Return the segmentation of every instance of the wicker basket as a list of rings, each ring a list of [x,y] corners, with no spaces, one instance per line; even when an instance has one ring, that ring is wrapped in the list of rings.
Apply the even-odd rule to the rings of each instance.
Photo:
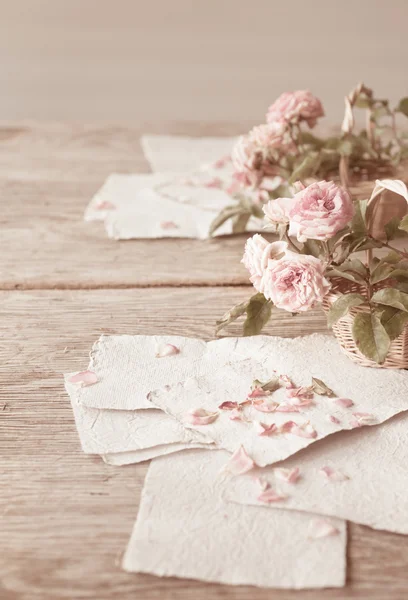
[[[347,315],[343,317],[331,327],[344,353],[353,361],[363,366],[381,368],[389,368],[408,369],[408,326],[406,325],[402,334],[392,342],[388,354],[384,363],[380,365],[364,356],[358,349],[354,341],[352,333],[353,317],[359,312],[370,313],[368,304],[362,304],[362,305],[352,308]],[[334,302],[341,295],[345,293],[359,293],[364,296],[367,295],[365,287],[347,280],[340,278],[331,278],[332,288],[329,294],[325,298],[323,302],[323,309],[327,313]],[[380,289],[387,286],[386,281],[376,285],[374,289]]]

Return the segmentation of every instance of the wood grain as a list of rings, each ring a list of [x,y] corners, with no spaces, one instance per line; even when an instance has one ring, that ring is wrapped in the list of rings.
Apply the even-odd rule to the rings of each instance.
[[[86,456],[81,452],[68,399],[63,389],[62,373],[86,366],[89,348],[101,333],[180,334],[212,339],[214,321],[229,306],[246,298],[250,290],[240,287],[183,289],[77,290],[0,291],[0,454],[2,458],[0,473],[0,599],[5,600],[110,600],[115,597],[124,600],[144,599],[181,600],[213,598],[219,600],[293,600],[300,597],[311,600],[358,598],[379,600],[404,598],[407,586],[408,538],[355,525],[350,526],[348,586],[339,590],[293,592],[213,585],[178,579],[161,579],[146,575],[129,575],[120,570],[120,560],[134,522],[146,468],[146,464],[120,468],[107,466],[99,458]],[[279,335],[290,336],[326,330],[325,319],[320,310],[297,317],[279,314],[266,331]],[[233,326],[227,333],[238,334],[238,326]]]
[[[129,287],[173,285],[244,285],[249,282],[241,261],[245,236],[204,241],[192,240],[134,240],[118,242],[108,239],[102,223],[84,223],[83,212],[90,199],[111,172],[129,173],[150,171],[140,148],[139,139],[141,132],[199,135],[234,135],[244,130],[242,124],[216,125],[201,124],[193,125],[172,123],[159,125],[146,123],[139,127],[97,126],[49,124],[43,126],[31,123],[0,124],[0,194],[1,200],[0,223],[0,289],[31,289]],[[222,264],[222,270],[213,267]]]

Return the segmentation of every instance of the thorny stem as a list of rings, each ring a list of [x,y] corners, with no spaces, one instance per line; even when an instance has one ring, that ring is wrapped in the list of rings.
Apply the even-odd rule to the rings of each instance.
[[[299,253],[299,248],[294,243],[289,236],[287,232],[284,235],[284,239],[288,244],[291,249],[297,253]]]

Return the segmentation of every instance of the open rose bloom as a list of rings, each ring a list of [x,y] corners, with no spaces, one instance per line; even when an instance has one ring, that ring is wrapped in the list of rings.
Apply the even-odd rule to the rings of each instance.
[[[323,106],[319,99],[314,96],[310,91],[304,90],[300,90],[293,92],[284,92],[269,108],[267,114],[267,123],[277,122],[282,123],[298,123],[302,121],[306,121],[309,127],[313,127],[317,124],[317,119],[324,116],[324,111]]]

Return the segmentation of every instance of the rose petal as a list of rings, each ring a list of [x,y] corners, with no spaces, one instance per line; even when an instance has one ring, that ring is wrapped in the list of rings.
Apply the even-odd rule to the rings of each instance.
[[[352,422],[353,427],[362,427],[362,426],[375,424],[377,421],[376,417],[373,414],[360,412],[351,413],[355,419]]]
[[[345,481],[349,479],[349,477],[341,472],[334,469],[328,466],[326,466],[320,469],[319,468],[319,472],[331,481],[336,482]]]
[[[332,423],[336,424],[340,424],[341,422],[338,418],[333,415],[329,415],[328,418],[328,420]]]
[[[309,537],[313,539],[317,539],[335,535],[337,535],[341,532],[328,520],[324,519],[314,519],[311,523]]]
[[[272,503],[286,500],[287,496],[284,495],[279,493],[272,488],[268,487],[267,489],[261,492],[257,499],[258,501],[269,504]]]
[[[238,404],[237,402],[229,401],[224,401],[217,407],[221,410],[233,410],[238,408]]]
[[[292,421],[288,421],[282,425],[280,429],[282,433],[290,433],[297,436],[308,439],[313,439],[317,437],[317,433],[312,426],[308,423],[303,425],[299,425]]]
[[[262,492],[270,488],[270,486],[269,482],[265,479],[261,477],[257,476],[253,476],[253,480],[260,486]]]
[[[214,422],[218,418],[219,414],[218,412],[210,412],[202,408],[197,408],[199,409],[194,409],[190,411],[186,414],[184,418],[184,422],[194,425],[200,426],[210,424]]]
[[[230,416],[229,415],[230,420],[244,421],[247,422],[249,421],[244,417],[242,411],[238,408],[232,410]]]
[[[279,405],[275,402],[270,402],[262,401],[264,402],[255,403],[254,401],[253,406],[256,410],[260,412],[267,413],[275,412],[275,411]]]
[[[91,371],[88,370],[81,372],[74,375],[67,379],[71,383],[78,384],[82,387],[90,386],[98,382],[98,378],[96,374]]]
[[[163,229],[169,230],[170,229],[178,229],[179,227],[177,224],[172,221],[164,221],[160,223],[160,227]]]
[[[268,436],[274,433],[278,433],[278,428],[275,424],[271,424],[269,425],[262,422],[257,421],[255,422],[254,423],[254,427],[257,432],[259,436]]]
[[[299,407],[296,406],[292,404],[284,403],[280,403],[276,408],[275,412],[281,412],[290,413],[299,412]]]
[[[96,209],[99,210],[112,210],[116,208],[116,207],[112,202],[108,201],[105,200],[100,202],[96,205]]]
[[[314,395],[314,393],[312,389],[307,387],[300,387],[298,388],[294,387],[290,387],[286,389],[286,394],[288,398],[299,398],[307,400],[308,399],[312,399]]]
[[[271,395],[271,392],[266,391],[261,388],[262,387],[257,387],[252,390],[251,391],[247,396],[248,399],[252,399],[265,397]]]
[[[300,476],[300,471],[299,467],[290,469],[288,468],[275,468],[274,473],[277,478],[287,483],[293,484],[297,482]]]
[[[291,380],[287,375],[280,375],[279,378],[286,388],[287,389],[294,388],[296,387]]]
[[[334,403],[343,408],[349,408],[354,405],[354,403],[351,399],[345,398],[335,398],[333,401]]]
[[[175,346],[172,344],[162,344],[161,347],[160,345],[156,354],[156,358],[160,358],[175,355],[179,353],[180,353],[180,349]]]
[[[226,465],[224,470],[234,475],[240,475],[245,473],[249,471],[254,468],[256,464],[249,456],[242,445],[233,453],[230,459]]]

